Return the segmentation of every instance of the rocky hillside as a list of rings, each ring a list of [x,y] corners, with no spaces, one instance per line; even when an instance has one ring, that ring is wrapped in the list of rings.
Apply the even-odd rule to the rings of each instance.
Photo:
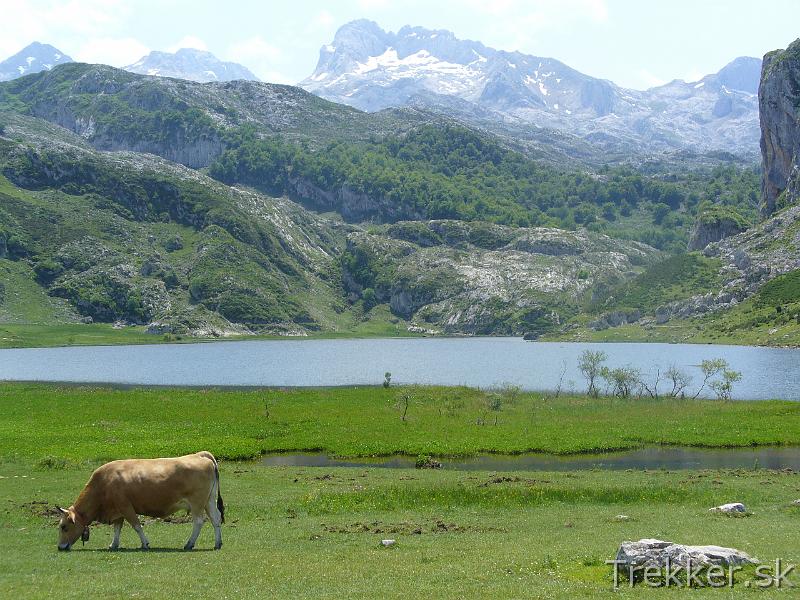
[[[298,88],[245,81],[203,83],[139,75],[105,66],[72,63],[0,84],[0,274],[0,319],[18,322],[80,320],[136,324],[158,333],[218,334],[261,332],[301,335],[312,331],[351,331],[370,323],[387,329],[474,334],[539,334],[557,330],[594,300],[648,272],[667,250],[684,249],[695,214],[720,205],[740,209],[749,217],[755,195],[755,172],[732,163],[705,170],[639,172],[629,167],[609,167],[597,172],[570,170],[531,160],[500,137],[411,108],[368,113],[327,101]]]
[[[156,332],[224,333],[255,331],[292,333],[337,328],[338,316],[347,307],[339,291],[336,257],[343,251],[345,232],[335,223],[316,217],[290,201],[225,186],[193,170],[147,154],[96,151],[80,137],[37,119],[4,114],[0,152],[1,185],[0,236],[4,240],[2,258],[16,262],[49,297],[65,299],[79,318],[104,322],[118,321],[147,325]]]
[[[425,222],[402,222],[378,231],[350,233],[343,261],[343,280],[351,301],[360,299],[368,304],[388,302],[394,314],[409,319],[417,330],[440,333],[464,333],[486,335],[537,335],[556,329],[577,313],[593,291],[622,283],[664,256],[644,244],[616,240],[584,231],[571,232],[550,228],[512,228],[482,223],[466,223],[458,221],[429,221]]]
[[[645,333],[636,333],[636,337],[677,340],[706,340],[745,341],[766,344],[800,344],[800,176],[800,43],[798,39],[786,49],[772,52],[765,55],[759,93],[763,171],[761,207],[764,219],[753,227],[722,205],[700,212],[688,249],[702,252],[667,261],[604,295],[593,307],[597,318],[588,323],[590,329],[601,330],[634,323],[645,328]],[[624,320],[618,317],[634,305],[639,309],[635,319]],[[660,325],[679,333],[677,337],[655,333]]]
[[[207,167],[224,150],[226,133],[239,127],[248,127],[264,135],[279,135],[286,139],[303,140],[313,145],[320,145],[332,140],[357,140],[405,130],[426,119],[413,113],[390,112],[371,115],[321,99],[296,87],[240,80],[229,82],[199,84],[189,81],[138,75],[108,66],[71,63],[49,71],[0,85],[0,106],[44,119],[75,133],[98,150],[123,150],[152,153],[193,168]]]
[[[62,64],[72,62],[71,58],[53,46],[37,42],[33,42],[19,52],[0,63],[0,81],[7,81],[31,74],[50,70],[56,66]]]
[[[222,61],[209,52],[190,48],[182,48],[173,53],[169,52],[153,51],[136,62],[123,68],[133,73],[155,76],[168,77],[201,82],[218,82],[238,80],[258,81],[257,77],[245,67],[237,63]]]
[[[761,146],[763,162],[763,214],[772,215],[777,209],[797,203],[800,194],[800,39],[792,43],[787,49],[770,52],[764,58],[759,95],[761,130]]]
[[[194,170],[152,155],[126,151],[98,152],[85,138],[41,119],[8,112],[0,113],[0,272],[4,273],[4,294],[0,294],[0,321],[28,322],[34,313],[43,321],[95,321],[145,325],[153,333],[212,335],[259,332],[299,335],[314,331],[342,331],[369,320],[410,324],[411,329],[456,333],[518,333],[550,330],[575,312],[593,287],[625,281],[661,255],[658,251],[639,243],[617,241],[602,235],[547,228],[526,229],[453,221],[407,222],[369,229],[313,214],[290,200],[222,184]]]
[[[315,72],[299,85],[326,98],[370,111],[406,105],[422,106],[485,124],[495,121],[507,128],[509,120],[523,130],[522,123],[562,131],[613,151],[634,152],[684,148],[751,153],[757,152],[758,120],[756,92],[761,61],[754,58],[740,57],[716,73],[690,83],[678,80],[643,92],[622,88],[612,83],[583,74],[554,59],[496,50],[477,42],[457,39],[451,32],[406,26],[396,33],[386,32],[372,21],[358,20],[341,27],[330,45],[323,46]]]

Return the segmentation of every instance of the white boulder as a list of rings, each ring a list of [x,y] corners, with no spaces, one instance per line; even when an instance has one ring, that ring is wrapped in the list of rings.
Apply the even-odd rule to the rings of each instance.
[[[735,566],[749,564],[757,564],[756,560],[740,550],[712,545],[696,546],[677,544],[673,542],[654,539],[642,539],[638,541],[626,541],[622,543],[617,553],[618,568],[635,567],[651,567],[662,568],[668,565],[688,567],[690,562],[692,567],[703,565],[709,565]]]
[[[736,502],[738,503],[729,503],[725,504],[709,509],[710,512],[735,513],[746,513],[747,510],[744,504]]]

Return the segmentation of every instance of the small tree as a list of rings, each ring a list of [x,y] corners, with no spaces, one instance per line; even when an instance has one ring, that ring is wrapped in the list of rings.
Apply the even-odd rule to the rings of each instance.
[[[630,397],[631,394],[636,385],[640,383],[641,378],[638,370],[630,366],[611,369],[604,367],[601,370],[600,375],[608,384],[612,391],[613,395],[624,398]]]
[[[722,373],[722,379],[713,381],[709,385],[715,392],[719,400],[728,401],[732,399],[733,384],[741,380],[742,376],[741,372],[725,369]]]
[[[607,358],[606,352],[600,351],[596,351],[585,350],[580,356],[578,364],[579,369],[589,383],[587,391],[588,395],[595,397],[599,396],[599,391],[596,385],[596,380],[601,374],[603,368],[603,364]]]
[[[394,408],[400,412],[402,421],[405,422],[407,419],[408,412],[411,405],[419,401],[415,388],[409,387],[405,387],[396,393],[394,399]]]
[[[392,377],[391,373],[387,371],[384,376],[383,387],[387,389],[390,387],[391,381],[391,377]]]
[[[652,398],[657,400],[659,397],[659,386],[662,380],[661,368],[657,367],[651,384],[644,376],[641,376],[639,380],[639,395],[642,396],[644,391]]]
[[[672,387],[668,394],[671,397],[675,398],[683,395],[685,390],[690,384],[692,380],[691,376],[677,368],[673,363],[665,373],[667,381],[671,383]]]
[[[720,373],[727,369],[728,363],[723,359],[708,359],[702,361],[700,367],[703,374],[703,380],[699,389],[693,397],[693,399],[697,399],[711,380]]]

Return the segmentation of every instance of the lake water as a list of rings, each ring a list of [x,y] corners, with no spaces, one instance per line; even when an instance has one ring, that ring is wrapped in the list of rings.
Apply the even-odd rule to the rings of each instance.
[[[694,377],[688,392],[693,394],[702,379],[698,366],[703,359],[723,358],[744,377],[735,387],[734,397],[754,399],[780,398],[800,400],[800,350],[738,346],[616,343],[603,344],[526,342],[519,338],[434,338],[250,341],[190,344],[115,346],[0,350],[0,379],[151,385],[237,386],[333,386],[381,383],[384,372],[391,371],[393,382],[491,387],[509,383],[531,390],[556,389],[564,369],[563,390],[583,390],[586,386],[577,368],[578,356],[586,349],[606,351],[609,366],[632,365],[647,373],[674,364]]]
[[[738,449],[711,449],[668,447],[654,447],[630,451],[591,455],[584,454],[565,456],[542,454],[500,455],[492,454],[461,458],[440,458],[442,468],[450,470],[515,471],[569,471],[595,469],[624,470],[631,469],[637,470],[728,469],[751,469],[755,468],[800,470],[800,448],[792,447],[748,448]],[[320,453],[269,454],[260,461],[263,466],[415,468],[416,459],[408,456],[397,456],[373,458],[341,459],[332,458]]]

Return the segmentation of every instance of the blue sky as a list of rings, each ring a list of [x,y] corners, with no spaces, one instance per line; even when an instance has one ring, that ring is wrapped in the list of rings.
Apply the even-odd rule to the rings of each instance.
[[[459,38],[480,40],[488,46],[556,58],[587,74],[608,79],[625,86],[642,89],[678,78],[692,80],[717,70],[738,55],[760,56],[772,49],[784,47],[800,35],[800,0],[531,0],[340,0],[334,1],[232,0],[225,2],[173,0],[1,0],[0,5],[0,57],[11,55],[33,40],[51,43],[77,60],[122,66],[134,62],[150,50],[174,50],[184,45],[209,50],[221,58],[242,63],[264,80],[294,83],[313,72],[321,45],[330,42],[339,26],[355,18],[369,18],[391,31],[407,24],[452,30]]]

